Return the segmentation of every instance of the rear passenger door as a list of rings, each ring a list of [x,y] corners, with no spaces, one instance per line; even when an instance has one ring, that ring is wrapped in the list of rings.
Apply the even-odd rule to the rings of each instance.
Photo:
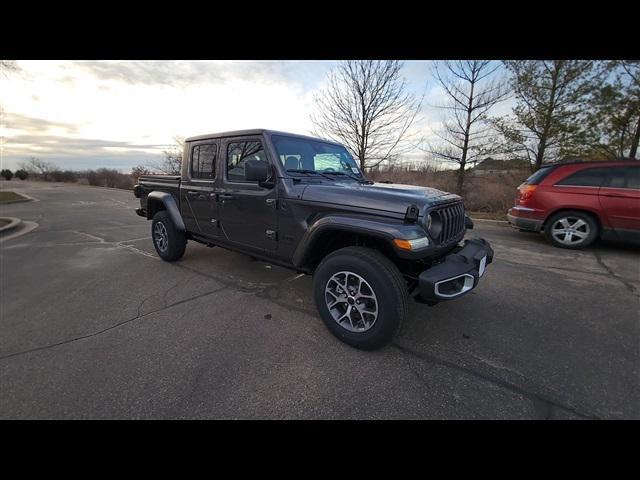
[[[608,181],[599,189],[599,197],[600,203],[610,224],[621,239],[640,240],[640,165],[625,167],[611,167]]]
[[[219,145],[215,139],[190,144],[188,169],[186,178],[183,178],[181,185],[181,198],[183,218],[188,231],[210,237],[218,237],[218,204],[214,190],[217,174],[217,161]]]

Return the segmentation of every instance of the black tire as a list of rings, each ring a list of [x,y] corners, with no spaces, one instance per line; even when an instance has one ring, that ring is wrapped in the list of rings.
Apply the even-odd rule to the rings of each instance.
[[[569,211],[557,212],[549,218],[545,223],[544,234],[549,243],[559,248],[574,249],[580,249],[592,244],[599,234],[599,227],[597,222],[592,215],[581,211]],[[576,225],[581,225],[576,229],[574,229],[575,233],[570,233],[569,240],[565,240],[565,234],[557,233],[565,226],[572,228]]]
[[[406,282],[397,267],[388,259],[377,251],[362,247],[347,247],[336,251],[324,258],[313,274],[314,300],[321,317],[328,329],[340,340],[354,347],[365,350],[372,350],[380,348],[389,343],[400,330],[408,309],[408,298]],[[360,332],[351,331],[339,324],[330,311],[326,298],[333,298],[325,292],[332,277],[346,270],[360,277],[366,291],[371,289],[376,298],[377,310],[377,317],[371,321],[372,316],[367,316],[372,323],[368,330]],[[365,316],[355,311],[356,323]],[[347,302],[343,301],[344,308],[348,306]],[[358,308],[352,303],[353,308]]]
[[[155,214],[152,221],[152,240],[157,253],[163,260],[171,262],[180,259],[184,254],[187,242],[185,232],[179,231],[175,226],[167,212],[163,210]],[[161,235],[160,232],[163,228],[166,233],[166,238],[164,242],[160,240]]]

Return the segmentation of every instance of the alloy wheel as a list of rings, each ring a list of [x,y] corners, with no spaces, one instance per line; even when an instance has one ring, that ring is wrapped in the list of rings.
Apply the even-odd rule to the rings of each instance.
[[[555,240],[560,243],[566,245],[574,246],[584,242],[590,233],[590,228],[588,223],[577,217],[568,216],[559,219],[551,226],[551,233]]]
[[[327,308],[335,321],[342,327],[349,331],[361,333],[371,329],[378,317],[378,300],[370,284],[362,277],[354,272],[342,271],[333,275],[327,282],[325,289],[325,299]]]

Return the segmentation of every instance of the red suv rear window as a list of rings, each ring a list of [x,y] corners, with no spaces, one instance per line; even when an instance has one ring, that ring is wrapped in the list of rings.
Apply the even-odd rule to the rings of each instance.
[[[524,184],[531,185],[537,185],[545,178],[554,170],[554,166],[543,166],[524,181]]]

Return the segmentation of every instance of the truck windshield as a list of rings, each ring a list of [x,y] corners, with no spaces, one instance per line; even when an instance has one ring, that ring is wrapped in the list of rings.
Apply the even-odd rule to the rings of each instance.
[[[356,163],[345,147],[321,141],[274,135],[272,139],[282,165],[286,171],[313,172],[324,174],[333,174],[351,176],[356,176],[358,180],[363,179],[362,174]]]

